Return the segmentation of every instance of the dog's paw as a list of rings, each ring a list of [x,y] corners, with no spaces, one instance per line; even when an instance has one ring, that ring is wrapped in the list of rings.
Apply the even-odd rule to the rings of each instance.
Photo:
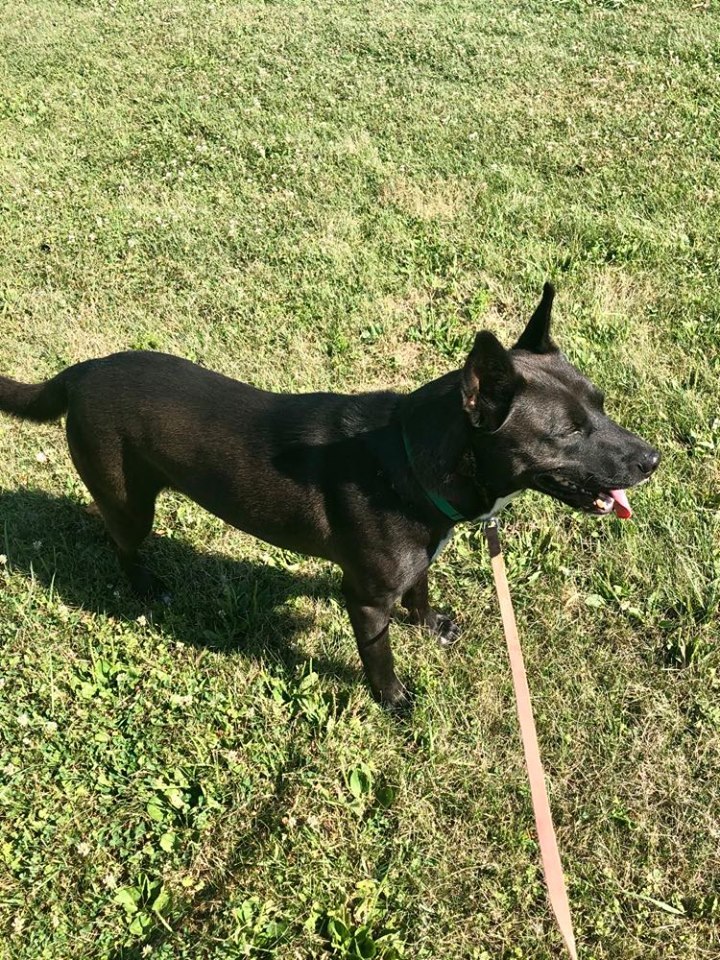
[[[399,716],[407,715],[413,710],[414,698],[413,693],[398,680],[396,683],[382,691],[377,698],[384,710],[391,714]]]
[[[138,564],[128,571],[128,576],[132,590],[139,599],[151,602],[157,600],[169,606],[171,596],[163,580],[144,567]]]
[[[438,644],[444,648],[448,648],[454,645],[460,637],[462,631],[460,627],[452,617],[442,614],[437,614],[436,620],[433,628],[433,632],[436,636]]]

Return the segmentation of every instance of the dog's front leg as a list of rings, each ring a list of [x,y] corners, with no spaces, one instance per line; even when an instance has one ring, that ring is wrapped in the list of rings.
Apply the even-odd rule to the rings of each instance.
[[[388,597],[368,601],[359,596],[344,581],[343,589],[350,618],[364,670],[374,696],[386,708],[392,710],[405,709],[410,706],[409,692],[399,680],[395,673],[393,656],[389,639],[389,621],[396,597]]]
[[[428,592],[428,576],[426,570],[416,583],[402,595],[402,604],[408,612],[410,623],[427,627],[437,638],[439,644],[444,647],[452,646],[460,636],[460,628],[452,617],[437,611],[429,605]]]

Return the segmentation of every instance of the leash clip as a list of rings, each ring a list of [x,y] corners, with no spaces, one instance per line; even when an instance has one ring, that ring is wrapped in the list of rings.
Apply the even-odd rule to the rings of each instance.
[[[482,529],[487,542],[491,559],[501,555],[501,548],[499,538],[499,522],[497,517],[491,517],[486,520],[482,521]]]

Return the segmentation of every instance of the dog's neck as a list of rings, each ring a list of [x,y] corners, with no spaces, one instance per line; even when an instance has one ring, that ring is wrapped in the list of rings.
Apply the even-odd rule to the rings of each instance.
[[[423,490],[443,499],[465,519],[487,518],[496,512],[496,505],[501,499],[499,492],[479,481],[479,473],[471,447],[471,426],[462,408],[460,397],[459,372],[452,372],[422,387],[407,397],[401,407],[402,423],[412,461],[409,465],[416,479]]]

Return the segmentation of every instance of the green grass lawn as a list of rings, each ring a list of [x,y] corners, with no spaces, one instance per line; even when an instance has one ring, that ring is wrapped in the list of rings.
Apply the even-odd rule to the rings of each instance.
[[[598,522],[534,494],[517,499],[505,515],[504,540],[577,933],[585,960],[708,960],[720,956],[720,665],[717,652],[720,508],[720,19],[716,4],[677,0],[421,0],[205,3],[200,0],[4,0],[0,5],[2,68],[0,111],[0,369],[20,379],[40,381],[72,362],[129,347],[172,351],[262,387],[281,390],[412,388],[459,363],[476,330],[487,326],[510,344],[550,276],[557,282],[556,335],[563,349],[607,392],[609,412],[663,450],[663,469],[633,499],[635,520]],[[28,960],[297,958],[481,960],[560,957],[562,949],[546,903],[502,634],[480,533],[466,526],[433,569],[434,600],[461,615],[464,641],[449,655],[410,625],[393,627],[400,670],[419,690],[416,712],[402,724],[373,704],[361,675],[334,568],[251,540],[177,496],[163,497],[148,554],[175,597],[170,607],[144,608],[129,594],[67,453],[62,429],[1,419],[0,433],[0,957]]]

